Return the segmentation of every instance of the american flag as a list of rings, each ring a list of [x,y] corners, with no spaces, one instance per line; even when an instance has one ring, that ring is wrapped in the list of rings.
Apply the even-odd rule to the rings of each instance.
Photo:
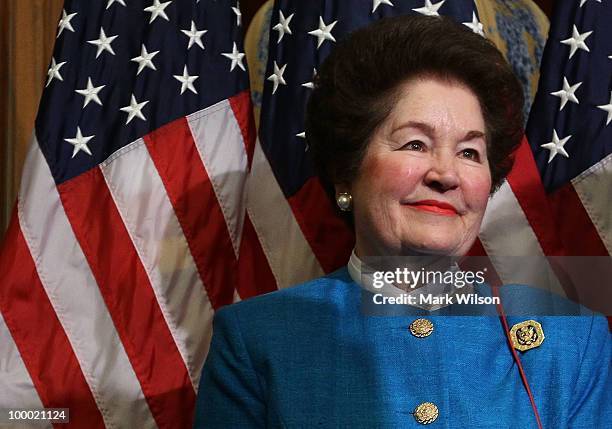
[[[607,256],[612,253],[612,213],[610,206],[612,195],[612,33],[610,27],[612,20],[612,4],[598,0],[577,0],[572,2],[559,2],[552,19],[548,42],[544,53],[539,87],[529,119],[526,134],[535,158],[539,175],[553,211],[553,227],[569,255]]]
[[[525,175],[533,175],[541,182],[544,195],[540,200],[546,202],[549,211],[547,218],[541,221],[540,230],[548,230],[549,244],[556,240],[558,245],[543,249],[546,255],[569,255],[560,283],[567,294],[594,309],[606,314],[612,328],[612,291],[609,279],[612,274],[610,259],[612,252],[612,212],[610,208],[612,193],[612,34],[610,30],[612,19],[612,5],[598,0],[579,0],[571,2],[557,2],[541,66],[541,75],[537,92],[526,129],[526,136],[535,161],[535,167],[521,170]],[[537,208],[536,204],[526,207],[525,213],[534,212]],[[588,258],[571,258],[577,256]]]
[[[67,0],[60,18],[56,42],[25,168],[18,202],[0,254],[0,408],[69,407],[72,427],[190,427],[200,371],[208,349],[213,313],[218,307],[276,287],[245,209],[245,184],[255,141],[239,7],[235,0],[107,0],[103,1]],[[239,282],[241,276],[252,278],[254,273],[270,282]],[[239,255],[248,255],[247,263],[239,263]]]
[[[310,165],[302,117],[316,70],[336,42],[348,32],[384,16],[413,13],[450,15],[478,33],[483,30],[473,1],[374,0],[315,2],[281,0],[274,5],[259,139],[252,120],[239,5],[231,0],[106,0],[102,2],[67,0],[59,23],[57,40],[13,219],[0,254],[0,372],[0,407],[69,407],[73,427],[190,427],[200,371],[208,349],[213,312],[222,305],[321,275],[345,264],[353,243],[349,228],[338,219]],[[492,201],[476,251],[488,254],[503,278],[505,262],[495,257],[511,254],[560,254],[563,250],[551,222],[546,193],[527,141],[517,155],[517,168]],[[528,135],[538,161],[542,142]],[[609,237],[609,224],[599,237]],[[585,7],[604,7],[593,1]],[[607,153],[611,148],[608,128]],[[567,76],[574,85],[578,77]]]

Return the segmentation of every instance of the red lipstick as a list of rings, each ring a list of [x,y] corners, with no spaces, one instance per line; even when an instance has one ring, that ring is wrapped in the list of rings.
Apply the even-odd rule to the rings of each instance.
[[[421,200],[413,203],[407,204],[416,209],[447,216],[454,216],[458,214],[458,212],[455,207],[448,203],[435,200]]]

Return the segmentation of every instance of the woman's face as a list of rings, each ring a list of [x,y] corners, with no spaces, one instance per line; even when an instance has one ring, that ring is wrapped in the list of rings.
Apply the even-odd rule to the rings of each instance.
[[[477,236],[491,189],[491,177],[487,157],[484,120],[478,100],[472,91],[461,84],[423,77],[401,85],[399,101],[389,116],[373,135],[357,177],[351,184],[336,187],[339,192],[348,191],[352,194],[356,236],[356,251],[358,256],[407,255],[424,254],[465,255]]]

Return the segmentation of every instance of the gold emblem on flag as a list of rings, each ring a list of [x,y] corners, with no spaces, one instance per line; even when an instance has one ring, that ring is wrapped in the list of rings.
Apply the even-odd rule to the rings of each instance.
[[[533,320],[529,320],[514,324],[510,331],[510,334],[514,348],[523,352],[540,346],[543,342],[545,338],[541,324]]]

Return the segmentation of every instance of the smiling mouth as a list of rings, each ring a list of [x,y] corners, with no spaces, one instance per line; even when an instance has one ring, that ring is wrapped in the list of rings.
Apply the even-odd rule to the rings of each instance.
[[[432,213],[441,215],[450,216],[457,216],[458,214],[457,210],[450,204],[436,201],[420,201],[406,205],[415,209]]]

